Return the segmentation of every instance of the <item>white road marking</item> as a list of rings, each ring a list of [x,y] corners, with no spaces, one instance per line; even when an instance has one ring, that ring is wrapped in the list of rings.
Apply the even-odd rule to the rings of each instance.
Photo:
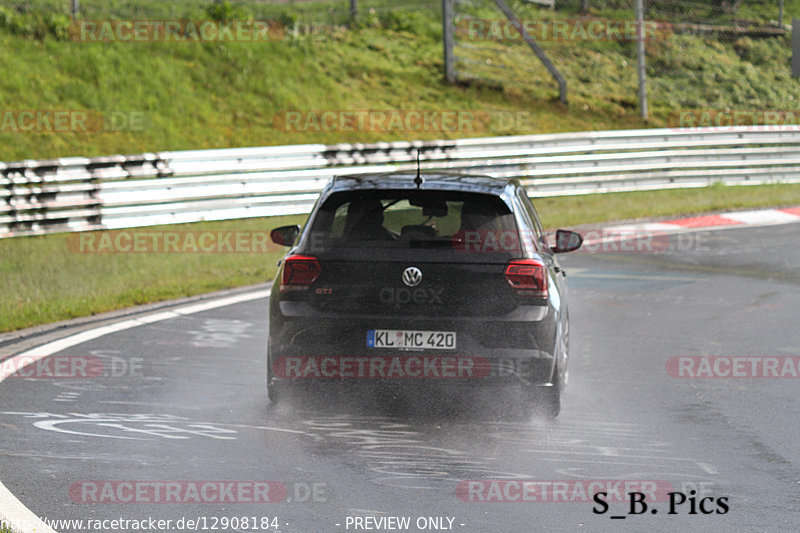
[[[715,467],[707,463],[698,462],[697,465],[702,469],[709,474],[718,474],[718,472]]]
[[[113,333],[139,326],[239,303],[268,297],[271,291],[267,289],[237,295],[201,303],[182,306],[171,311],[161,312],[121,321],[116,323],[87,330],[80,333],[41,345],[21,353],[10,359],[13,363],[2,368],[18,370],[37,361],[76,345]],[[16,533],[56,533],[56,531],[43,522],[38,516],[27,508],[0,482],[0,519],[10,524],[19,524],[13,528]],[[0,384],[14,372],[0,369]],[[17,368],[17,363],[24,363],[23,367]]]
[[[568,270],[571,277],[592,278],[610,279],[633,280],[669,281],[698,281],[697,277],[662,275],[647,275],[625,274],[615,274],[598,272],[594,273],[587,269],[580,269],[577,268]]]

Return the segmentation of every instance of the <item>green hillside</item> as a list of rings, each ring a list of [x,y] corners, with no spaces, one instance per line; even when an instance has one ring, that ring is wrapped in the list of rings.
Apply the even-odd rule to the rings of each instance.
[[[508,73],[496,82],[449,85],[444,82],[440,16],[437,9],[366,12],[355,24],[318,26],[315,32],[302,33],[301,14],[247,12],[245,8],[222,15],[200,8],[197,2],[186,2],[187,15],[200,19],[274,16],[279,24],[296,24],[297,34],[262,42],[80,42],[69,36],[74,29],[66,15],[23,14],[0,7],[0,99],[3,111],[0,123],[0,160],[241,146],[441,138],[644,127],[673,125],[669,118],[682,109],[800,109],[797,82],[789,76],[790,42],[788,37],[721,39],[677,33],[647,44],[652,119],[643,122],[636,107],[635,42],[547,42],[544,48],[569,82],[569,104],[558,103],[556,86],[525,45],[504,42],[493,57]],[[347,129],[314,127],[313,121],[300,130],[285,127],[285,111],[455,111],[472,113],[466,127],[442,127],[424,130],[393,126]],[[90,127],[51,132],[39,124],[25,132],[19,114],[25,110],[89,112]],[[548,12],[529,7],[527,17],[548,16]],[[499,17],[497,12],[485,11],[484,16]],[[111,12],[95,16],[122,16]],[[168,16],[156,10],[154,18]]]

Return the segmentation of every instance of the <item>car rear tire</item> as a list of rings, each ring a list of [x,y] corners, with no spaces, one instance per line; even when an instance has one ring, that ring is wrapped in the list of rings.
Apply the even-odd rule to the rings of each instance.
[[[274,377],[272,371],[272,361],[268,356],[267,361],[267,392],[268,398],[271,404],[278,404],[282,396],[281,392],[278,387],[274,380]]]
[[[553,385],[544,389],[544,393],[540,405],[540,410],[543,416],[553,419],[559,415],[561,408],[561,399],[562,387],[560,375],[558,372],[558,368],[556,368],[556,374]]]
[[[539,387],[534,390],[531,400],[533,409],[536,414],[545,418],[554,419],[559,415],[561,408],[561,401],[563,386],[563,382],[558,363],[556,363],[553,373],[552,385],[548,387]]]

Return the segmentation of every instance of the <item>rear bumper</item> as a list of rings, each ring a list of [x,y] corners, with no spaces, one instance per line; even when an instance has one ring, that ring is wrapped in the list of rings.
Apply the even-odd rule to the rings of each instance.
[[[348,398],[358,403],[386,400],[399,401],[398,406],[422,401],[419,405],[433,407],[450,403],[461,405],[473,405],[473,402],[480,402],[475,405],[500,406],[519,402],[521,398],[535,399],[535,393],[550,387],[550,384],[525,384],[518,381],[473,381],[451,380],[446,381],[416,380],[276,380],[269,386],[276,388],[280,397],[300,400],[321,401],[325,404],[331,401],[336,402]]]
[[[275,382],[320,383],[382,387],[479,387],[485,385],[546,385],[552,382],[555,352],[556,322],[548,312],[545,320],[532,322],[423,319],[340,319],[272,318],[269,342],[271,372]],[[373,348],[367,345],[367,332],[372,329],[431,331],[451,331],[456,333],[456,348],[451,350]]]

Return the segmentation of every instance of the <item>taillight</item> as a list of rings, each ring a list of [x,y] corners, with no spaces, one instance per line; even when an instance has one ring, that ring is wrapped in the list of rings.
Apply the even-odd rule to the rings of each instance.
[[[505,276],[510,285],[514,288],[517,293],[524,296],[542,298],[548,298],[548,285],[546,269],[543,263],[539,261],[531,259],[525,259],[521,260],[513,260],[507,266],[505,272]]]
[[[319,262],[315,257],[298,255],[293,255],[286,258],[284,262],[281,287],[281,292],[308,289],[311,284],[313,284],[322,272]]]

